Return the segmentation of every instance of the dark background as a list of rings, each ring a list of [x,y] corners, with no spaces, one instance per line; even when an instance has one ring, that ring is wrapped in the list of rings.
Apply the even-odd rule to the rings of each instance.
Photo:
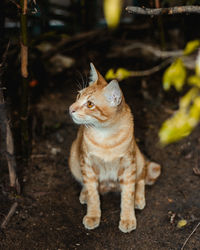
[[[147,205],[144,210],[136,212],[138,224],[136,231],[126,234],[121,233],[118,228],[120,209],[120,198],[119,194],[112,193],[101,196],[102,218],[99,228],[89,231],[84,228],[82,220],[87,208],[80,204],[78,199],[80,187],[71,176],[67,163],[71,144],[76,135],[77,127],[65,112],[75,99],[79,84],[86,84],[89,70],[89,62],[93,62],[103,76],[111,68],[123,67],[129,70],[145,70],[159,64],[162,60],[140,50],[133,51],[128,55],[120,54],[120,50],[132,43],[139,42],[154,46],[164,50],[175,50],[184,49],[187,42],[200,37],[200,15],[183,14],[171,16],[155,17],[133,15],[126,13],[124,9],[128,4],[149,7],[155,7],[154,1],[124,1],[121,21],[116,30],[108,30],[103,14],[102,1],[37,1],[36,7],[30,0],[28,16],[29,52],[29,117],[30,147],[29,165],[25,168],[21,160],[20,127],[19,116],[21,92],[20,59],[20,33],[19,29],[20,11],[13,1],[0,1],[0,50],[1,56],[9,40],[10,44],[2,80],[11,126],[14,136],[18,175],[22,188],[22,192],[19,196],[9,186],[7,163],[2,151],[0,158],[0,221],[4,220],[13,202],[18,201],[17,210],[5,229],[0,231],[0,249],[142,249],[180,249],[186,239],[200,220],[200,192],[199,177],[193,173],[193,167],[199,167],[199,125],[190,136],[179,142],[170,145],[164,148],[159,145],[158,133],[162,124],[178,107],[179,97],[183,95],[187,88],[179,94],[173,89],[168,92],[164,92],[162,85],[163,70],[155,74],[145,77],[129,78],[120,82],[126,101],[130,106],[134,115],[136,139],[143,153],[152,160],[160,163],[162,167],[162,175],[154,186],[148,187],[146,193]],[[200,249],[199,228],[188,241],[185,249]],[[199,1],[160,1],[161,6],[165,7],[190,4],[199,4]],[[68,59],[68,65],[55,61],[58,54]],[[182,219],[187,219],[187,225],[181,229],[177,227],[177,223]]]

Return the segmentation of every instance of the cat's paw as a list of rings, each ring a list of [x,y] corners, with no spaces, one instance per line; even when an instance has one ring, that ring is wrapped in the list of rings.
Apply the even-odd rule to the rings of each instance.
[[[84,215],[83,222],[83,223],[86,229],[90,229],[90,230],[95,228],[99,226],[100,222],[100,217],[91,217],[86,215],[85,217]]]
[[[136,220],[134,219],[121,219],[119,224],[119,228],[122,232],[127,233],[131,232],[131,231],[136,229]]]
[[[139,209],[140,210],[144,209],[145,205],[146,205],[145,198],[139,198],[135,200],[135,204],[134,205],[135,209]]]

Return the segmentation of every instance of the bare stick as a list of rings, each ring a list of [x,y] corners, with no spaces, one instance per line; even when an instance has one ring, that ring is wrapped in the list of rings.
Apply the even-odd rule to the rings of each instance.
[[[200,221],[196,226],[188,237],[185,241],[182,247],[181,246],[181,250],[183,250],[188,241],[197,229],[199,227],[200,223]]]
[[[162,58],[173,57],[182,56],[183,54],[183,50],[169,51],[163,51],[156,47],[143,43],[137,42],[135,42],[131,44],[127,46],[126,46],[123,48],[121,48],[123,54],[124,53],[130,53],[130,50],[136,49],[140,49],[145,50],[150,53],[151,53],[157,57]]]
[[[20,193],[20,185],[17,177],[16,170],[16,162],[14,152],[14,147],[13,138],[8,119],[6,109],[1,83],[1,77],[0,79],[0,121],[1,137],[5,145],[4,146],[4,151],[5,151],[8,164],[9,173],[10,181],[10,186],[16,188],[17,192]],[[2,63],[0,65],[0,77],[2,76],[3,72],[3,67],[4,69],[7,54],[9,46],[9,42],[6,49],[6,50],[3,55],[2,59]]]
[[[169,64],[174,60],[170,58],[166,60],[161,63],[162,64],[157,65],[150,69],[141,71],[131,71],[131,75],[132,77],[136,77],[147,76],[153,74],[157,72],[168,65]]]
[[[15,5],[18,9],[21,9],[20,5],[14,0],[8,0]]]
[[[28,38],[27,17],[27,4],[28,4],[27,0],[20,0],[21,10],[22,8],[21,17],[20,27],[21,29],[21,74],[22,78],[21,91],[21,99],[20,97],[21,103],[20,117],[21,123],[21,137],[22,153],[24,161],[24,162],[27,166],[28,160],[29,148],[29,142],[30,136],[29,138],[28,121],[28,70]]]
[[[200,6],[183,6],[164,8],[160,8],[152,9],[154,8],[137,7],[133,6],[129,6],[125,8],[129,13],[133,14],[146,15],[155,16],[162,15],[166,15],[183,14],[200,14]]]
[[[18,204],[16,201],[11,207],[9,212],[5,218],[1,225],[1,229],[4,229],[15,212],[18,205]]]
[[[133,42],[128,44],[121,47],[114,47],[112,52],[106,56],[109,58],[124,56],[129,57],[134,55],[134,50],[136,50],[140,49],[142,54],[146,54],[145,55],[149,53],[155,56],[155,57],[164,59],[167,58],[172,61],[176,58],[180,56],[186,68],[193,70],[195,69],[195,65],[196,55],[194,54],[185,56],[183,50],[169,51],[163,51],[158,48],[151,45],[146,44],[138,42]],[[160,64],[162,65],[155,68],[153,68],[149,70],[145,73],[143,75],[143,71],[141,71],[141,75],[139,76],[148,75],[152,73],[150,72],[154,73],[158,71],[168,64],[168,63],[164,61],[164,62]]]
[[[10,181],[10,185],[11,187],[15,187],[17,191],[17,193],[20,193],[20,186],[16,173],[16,160],[14,154],[14,147],[13,138],[9,123],[8,124],[8,120],[6,126],[6,150],[7,148],[6,156],[8,164],[9,172]]]

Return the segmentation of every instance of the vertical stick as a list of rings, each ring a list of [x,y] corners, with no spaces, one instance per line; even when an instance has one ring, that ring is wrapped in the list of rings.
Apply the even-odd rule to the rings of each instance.
[[[20,116],[21,120],[21,137],[22,151],[22,155],[26,163],[27,163],[28,156],[29,150],[29,141],[28,120],[28,42],[27,21],[27,0],[20,0],[21,10],[21,62],[21,73],[22,77],[21,96],[21,112]]]
[[[10,186],[15,188],[16,189],[18,194],[20,193],[20,186],[16,173],[16,161],[14,153],[14,146],[12,133],[10,127],[8,120],[6,120],[6,151],[7,149],[6,156],[8,164],[9,173],[10,181]]]
[[[160,36],[160,44],[162,49],[165,49],[166,45],[165,40],[165,34],[164,29],[162,16],[158,16],[158,25]],[[160,0],[155,0],[155,6],[156,8],[160,8]]]
[[[2,63],[0,65],[0,137],[2,142],[3,150],[5,152],[8,164],[9,173],[10,181],[10,186],[15,188],[19,194],[20,192],[20,185],[17,177],[16,170],[16,161],[14,151],[14,147],[13,138],[8,119],[6,109],[3,93],[2,87],[1,78],[3,74],[3,69],[5,65],[6,57],[9,45],[8,43],[8,45],[2,59]]]

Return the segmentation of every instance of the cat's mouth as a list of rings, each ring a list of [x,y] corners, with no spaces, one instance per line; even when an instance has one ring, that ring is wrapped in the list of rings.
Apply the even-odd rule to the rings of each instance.
[[[79,124],[83,124],[83,121],[80,119],[79,119],[73,115],[71,113],[71,117],[74,122],[74,123]]]
[[[75,123],[79,125],[85,125],[86,127],[93,126],[94,126],[91,122],[87,122],[84,118],[84,120],[80,118],[78,118],[71,114],[72,119],[74,122]]]

